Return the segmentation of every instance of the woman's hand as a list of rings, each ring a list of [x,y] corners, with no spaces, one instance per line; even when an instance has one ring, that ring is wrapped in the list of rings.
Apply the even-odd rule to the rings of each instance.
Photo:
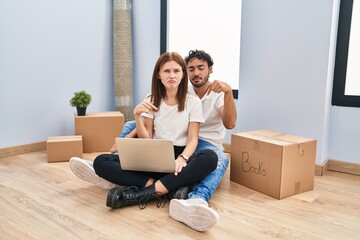
[[[148,113],[152,110],[157,110],[159,109],[152,104],[154,103],[145,100],[144,101],[137,105],[134,109],[134,114],[137,115],[141,115],[143,113]]]
[[[111,154],[114,154],[118,152],[117,147],[117,146],[115,143],[111,148],[110,150]]]
[[[186,167],[187,163],[185,159],[181,157],[178,157],[175,161],[175,170],[174,175],[176,176],[181,172],[184,167]]]

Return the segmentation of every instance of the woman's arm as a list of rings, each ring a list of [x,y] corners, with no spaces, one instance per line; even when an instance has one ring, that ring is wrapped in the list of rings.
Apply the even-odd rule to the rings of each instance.
[[[188,132],[188,137],[187,144],[182,154],[183,156],[184,157],[179,156],[176,160],[176,165],[174,174],[176,175],[183,170],[181,169],[187,165],[187,160],[184,158],[189,158],[192,156],[196,149],[198,142],[200,123],[198,122],[191,122],[189,123]]]
[[[134,116],[136,124],[136,132],[139,138],[152,138],[153,130],[153,119],[145,117],[143,121],[141,118],[141,114],[144,113],[149,113],[152,109],[157,110],[157,109],[151,102],[147,101],[143,101],[135,107],[134,112]]]
[[[187,144],[182,154],[183,154],[188,157],[191,157],[195,151],[198,143],[198,139],[199,133],[200,123],[196,122],[190,122],[189,124],[188,131],[188,135]]]

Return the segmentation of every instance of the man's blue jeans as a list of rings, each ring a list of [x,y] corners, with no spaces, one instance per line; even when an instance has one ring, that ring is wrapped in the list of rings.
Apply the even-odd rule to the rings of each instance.
[[[123,138],[127,135],[133,130],[136,128],[136,124],[135,121],[129,121],[125,123],[123,127],[122,133],[121,133],[120,137]]]
[[[206,149],[211,149],[216,153],[218,157],[218,161],[217,168],[206,177],[193,188],[192,192],[189,193],[188,198],[202,198],[208,202],[213,195],[223,176],[229,164],[229,160],[222,150],[210,143],[202,139],[199,139],[197,147],[196,152]],[[124,137],[132,131],[136,126],[135,121],[129,121],[124,124],[123,130],[120,137]]]

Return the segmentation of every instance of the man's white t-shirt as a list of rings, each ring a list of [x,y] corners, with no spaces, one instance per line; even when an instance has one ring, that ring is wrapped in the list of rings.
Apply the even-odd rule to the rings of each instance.
[[[209,95],[205,94],[201,100],[202,105],[203,115],[205,122],[200,125],[199,138],[207,141],[213,144],[223,150],[223,143],[225,136],[226,131],[224,126],[222,120],[219,109],[224,105],[224,92],[218,93],[212,91]],[[195,92],[192,85],[189,84],[188,92],[192,95],[198,97]]]
[[[171,106],[167,105],[163,100],[160,104],[159,109],[157,112],[142,113],[141,116],[154,119],[154,134],[153,138],[160,139],[168,139],[172,140],[175,146],[186,146],[187,142],[188,134],[188,127],[190,122],[195,122],[204,123],[201,101],[198,97],[187,94],[184,111],[180,112],[178,110],[178,105]],[[150,96],[145,99],[150,101]]]

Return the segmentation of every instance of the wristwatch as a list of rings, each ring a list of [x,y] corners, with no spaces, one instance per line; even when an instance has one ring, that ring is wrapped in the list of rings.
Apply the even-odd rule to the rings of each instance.
[[[189,157],[185,156],[187,155],[181,154],[177,157],[181,157],[186,160],[187,163],[189,161]]]

